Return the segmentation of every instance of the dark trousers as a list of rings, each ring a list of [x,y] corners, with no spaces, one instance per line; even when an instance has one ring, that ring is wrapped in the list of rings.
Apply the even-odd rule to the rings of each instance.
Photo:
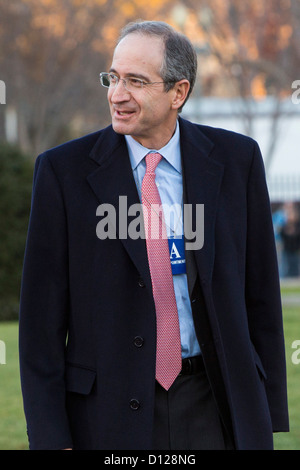
[[[224,430],[204,368],[193,375],[179,375],[169,390],[170,391],[166,391],[156,382],[155,410],[154,415],[153,444],[153,449],[158,450],[217,450],[234,449]]]

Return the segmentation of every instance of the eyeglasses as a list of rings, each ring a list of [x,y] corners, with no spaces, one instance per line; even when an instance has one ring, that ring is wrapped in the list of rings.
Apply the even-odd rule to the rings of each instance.
[[[100,73],[100,82],[102,86],[108,88],[112,87],[113,88],[117,87],[118,84],[120,80],[122,80],[125,87],[129,92],[133,92],[139,89],[141,89],[145,86],[164,83],[168,83],[163,81],[159,82],[146,82],[140,79],[133,77],[128,77],[124,79],[119,78],[119,77],[112,73]]]

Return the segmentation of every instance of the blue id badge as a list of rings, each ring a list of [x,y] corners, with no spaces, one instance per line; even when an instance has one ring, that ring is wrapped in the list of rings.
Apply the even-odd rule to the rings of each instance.
[[[172,272],[173,275],[186,273],[185,249],[184,243],[184,239],[183,234],[182,236],[174,238],[168,238],[170,257]]]

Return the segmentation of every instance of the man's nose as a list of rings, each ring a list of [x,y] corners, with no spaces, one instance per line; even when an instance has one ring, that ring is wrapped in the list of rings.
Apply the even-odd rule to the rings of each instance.
[[[111,99],[113,102],[128,101],[130,100],[131,96],[130,92],[126,89],[125,85],[125,81],[124,83],[123,80],[120,79],[118,83],[111,91],[112,95],[111,94]]]

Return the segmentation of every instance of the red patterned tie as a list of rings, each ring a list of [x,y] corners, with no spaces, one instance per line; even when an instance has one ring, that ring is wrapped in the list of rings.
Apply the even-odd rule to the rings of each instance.
[[[147,250],[154,300],[156,309],[157,329],[156,379],[167,391],[181,371],[181,347],[178,314],[174,290],[168,243],[165,224],[161,205],[161,201],[157,187],[155,183],[155,170],[162,157],[159,153],[149,153],[146,157],[146,172],[142,184],[142,202],[145,209],[144,216]]]

